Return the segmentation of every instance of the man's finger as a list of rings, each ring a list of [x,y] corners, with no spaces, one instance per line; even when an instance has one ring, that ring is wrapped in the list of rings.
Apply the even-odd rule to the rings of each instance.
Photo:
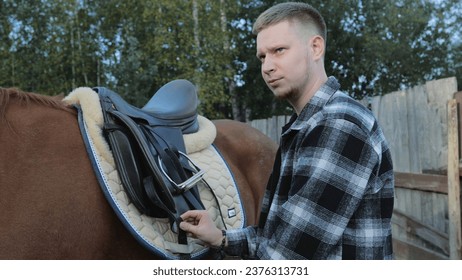
[[[180,215],[181,219],[185,220],[192,219],[196,219],[199,215],[200,217],[200,211],[196,210],[190,210],[184,213],[181,216]]]
[[[184,221],[180,223],[179,226],[181,229],[187,232],[191,232],[192,231],[194,226],[192,224],[185,221]]]

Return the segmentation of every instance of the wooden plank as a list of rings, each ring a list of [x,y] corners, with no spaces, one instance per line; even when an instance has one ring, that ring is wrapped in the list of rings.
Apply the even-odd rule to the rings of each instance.
[[[430,192],[425,192],[419,191],[419,192],[421,196],[421,220],[422,224],[427,225],[432,227],[434,224],[433,215],[434,217],[433,206],[433,200],[432,193]]]
[[[279,139],[280,135],[279,130],[277,119],[277,116],[273,116],[269,121],[268,128],[268,134],[271,139],[277,143],[279,143]]]
[[[409,234],[411,234],[427,242],[433,246],[438,248],[447,255],[449,255],[449,242],[448,235],[433,227],[423,223],[416,219],[399,210],[395,209],[393,214],[392,223],[400,227],[405,230]]]
[[[457,90],[457,79],[454,77],[425,82],[424,88],[424,97],[426,94],[426,107],[422,107],[419,109],[426,112],[426,118],[421,120],[425,122],[422,131],[422,140],[425,144],[419,148],[419,152],[423,154],[421,156],[422,166],[422,173],[428,170],[435,170],[446,169],[448,161],[448,152],[447,129],[448,131],[447,107],[448,101],[453,99],[454,94]]]
[[[278,139],[277,143],[279,144],[280,143],[280,139],[282,132],[282,127],[287,123],[286,120],[287,117],[283,115],[281,116],[279,116],[277,120],[278,126]]]
[[[403,188],[395,187],[395,196],[394,205],[394,209],[399,209],[397,210],[405,211],[405,206],[404,199],[402,199],[406,192],[410,190]]]
[[[449,226],[450,259],[461,259],[461,217],[460,194],[459,156],[458,129],[458,122],[457,101],[453,99],[448,102],[448,179],[448,202]]]
[[[431,218],[434,214],[422,213],[420,208],[413,206],[413,204],[418,204],[418,202],[414,201],[416,196],[420,195],[423,196],[431,196],[436,193],[418,191],[420,190],[401,188],[395,188],[395,204],[394,211],[404,213],[407,217],[411,217],[416,221],[427,226],[432,227],[432,223],[424,223],[422,217],[425,215],[430,215]],[[393,222],[392,225],[393,237],[395,237],[408,242],[431,249],[436,249],[436,247],[429,242],[427,242],[422,238],[413,233],[408,232],[408,228]],[[434,229],[447,234],[446,228],[443,223],[443,226]],[[436,213],[441,220],[447,221],[447,216],[442,216],[441,213]],[[447,201],[447,196],[439,193],[440,197],[438,198],[444,200],[442,201]],[[421,199],[417,200],[420,201]]]
[[[263,119],[259,119],[261,120],[252,120],[250,123],[251,126],[257,129],[262,132],[266,135],[267,135],[267,121]]]
[[[409,191],[409,190],[401,188],[395,188],[395,190],[394,211],[399,210],[403,212],[405,212],[405,208],[406,206],[403,198],[403,194],[407,191]],[[398,238],[403,240],[407,240],[408,235],[405,230],[404,230],[393,223],[392,224],[392,233],[394,238]]]
[[[393,125],[390,127],[393,132],[393,136],[394,140],[393,148],[398,156],[393,159],[398,159],[396,163],[396,170],[401,170],[409,172],[419,172],[420,170],[412,169],[411,164],[411,155],[416,154],[415,151],[416,147],[409,146],[410,142],[409,123],[409,115],[407,109],[407,99],[405,91],[400,91],[392,94],[388,97],[386,96],[384,100],[390,98],[391,106],[387,108],[390,110],[386,113],[391,115],[393,120]]]
[[[457,102],[458,106],[458,111],[459,129],[459,135],[458,139],[459,143],[459,158],[462,158],[462,149],[461,145],[462,133],[462,129],[460,129],[460,124],[462,121],[462,110],[459,109],[462,108],[462,91],[461,91],[454,93],[454,98]]]
[[[405,173],[403,172],[395,172],[395,187],[419,190],[424,191],[448,194],[448,185],[447,176],[442,175],[428,174]]]
[[[422,140],[419,134],[421,133],[420,131],[425,129],[425,122],[421,119],[425,117],[425,112],[423,112],[422,108],[425,108],[426,99],[424,96],[424,91],[422,86],[417,86],[407,90],[407,104],[408,120],[409,146],[413,148],[410,152],[409,157],[410,162],[409,165],[409,172],[416,173],[422,173],[422,167],[421,154],[419,151],[421,148]]]
[[[282,130],[282,127],[289,121],[291,116],[281,115],[279,116],[274,116],[270,118],[266,119],[263,119],[253,120],[249,122],[251,126],[259,130],[274,141],[279,144]]]
[[[421,221],[422,221],[424,213],[423,215],[422,210],[422,196],[425,194],[421,191],[419,191],[415,190],[410,192],[410,199],[409,204],[411,211],[410,213],[412,213],[414,217],[415,217]]]
[[[408,242],[400,239],[394,238],[393,241],[393,246],[394,254],[396,259],[405,260],[446,260],[449,258],[441,254],[437,253],[417,245]]]
[[[406,96],[404,91],[397,91],[381,96],[373,97],[371,101],[372,108],[383,130],[389,144],[391,153],[393,160],[394,169],[403,172],[411,172],[410,167],[409,133],[407,115],[407,103]]]
[[[432,217],[433,219],[432,226],[447,234],[448,232],[448,218],[447,220],[448,215],[447,196],[446,194],[436,193],[431,193],[432,199],[433,213]]]

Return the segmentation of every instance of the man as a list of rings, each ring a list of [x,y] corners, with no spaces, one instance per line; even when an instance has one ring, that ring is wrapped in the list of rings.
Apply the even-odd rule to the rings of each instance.
[[[215,226],[206,211],[190,211],[182,215],[183,221],[179,227],[212,246],[224,249],[228,254],[260,259],[392,259],[391,219],[394,200],[394,182],[391,156],[384,136],[376,120],[370,111],[339,90],[340,86],[335,78],[327,76],[324,67],[324,56],[326,48],[326,25],[320,13],[308,4],[288,2],[276,5],[261,14],[254,24],[253,30],[257,37],[257,56],[261,62],[261,70],[263,78],[276,97],[287,100],[292,106],[295,112],[288,124],[284,125],[279,151],[263,202],[259,226],[221,231]]]

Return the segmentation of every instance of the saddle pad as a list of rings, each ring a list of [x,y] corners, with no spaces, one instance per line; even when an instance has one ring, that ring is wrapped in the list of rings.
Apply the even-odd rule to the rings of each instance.
[[[75,106],[79,112],[79,122],[88,152],[104,194],[120,219],[135,238],[145,247],[162,258],[171,259],[180,259],[187,255],[193,259],[199,259],[208,253],[209,249],[198,240],[188,237],[188,245],[177,244],[178,236],[171,229],[168,218],[155,218],[140,213],[129,200],[120,180],[112,154],[102,132],[103,120],[98,94],[90,88],[77,88],[64,99],[67,104]],[[210,189],[201,181],[198,186],[202,202],[219,228],[241,228],[245,226],[245,214],[241,203],[239,191],[230,170],[216,148],[212,144],[216,134],[216,130],[212,122],[204,117],[198,116],[200,130],[196,133],[184,136],[187,153],[194,163],[205,171],[203,178],[209,185]],[[223,213],[223,220],[219,212]],[[218,206],[215,197],[220,204]]]

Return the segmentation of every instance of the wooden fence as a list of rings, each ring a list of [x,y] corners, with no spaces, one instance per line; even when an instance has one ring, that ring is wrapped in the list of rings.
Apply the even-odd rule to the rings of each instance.
[[[395,177],[395,203],[393,219],[393,233],[395,257],[399,259],[461,259],[460,160],[460,151],[459,139],[462,133],[459,129],[462,118],[458,109],[462,100],[462,92],[457,93],[457,82],[454,77],[430,82],[407,90],[395,92],[361,101],[370,107],[382,127],[389,143],[394,163]],[[288,120],[289,116],[276,116],[265,120],[252,120],[250,124],[278,142],[282,127]]]

